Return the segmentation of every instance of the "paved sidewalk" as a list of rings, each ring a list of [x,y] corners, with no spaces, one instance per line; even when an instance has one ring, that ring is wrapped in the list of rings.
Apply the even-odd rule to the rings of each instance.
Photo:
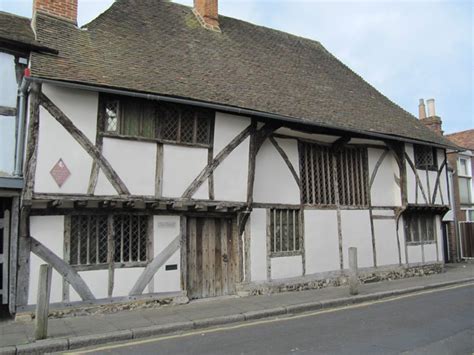
[[[282,293],[265,296],[231,297],[194,301],[186,305],[166,306],[154,309],[145,309],[108,314],[57,319],[50,319],[49,324],[49,340],[34,342],[34,326],[32,322],[0,321],[0,353],[16,353],[36,351],[58,351],[82,347],[102,343],[150,336],[235,322],[307,311],[373,300],[445,285],[474,281],[474,264],[458,264],[453,266],[447,265],[445,273],[428,276],[360,285],[360,295],[349,297],[348,287],[337,287],[306,291]]]

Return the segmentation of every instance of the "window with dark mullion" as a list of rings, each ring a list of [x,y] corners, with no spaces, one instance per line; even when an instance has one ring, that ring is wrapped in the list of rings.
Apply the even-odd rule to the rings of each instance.
[[[270,251],[272,256],[286,255],[284,253],[293,253],[301,251],[301,245],[299,225],[300,211],[296,209],[270,209],[270,219],[269,223],[270,225]]]

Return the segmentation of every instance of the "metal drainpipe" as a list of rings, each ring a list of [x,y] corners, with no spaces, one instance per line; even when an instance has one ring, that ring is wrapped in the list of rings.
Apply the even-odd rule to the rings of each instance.
[[[26,78],[23,78],[18,91],[19,100],[19,104],[17,116],[18,124],[18,130],[16,140],[15,157],[14,172],[14,176],[21,177],[23,174],[23,166],[25,143],[26,133],[25,129],[26,125],[26,110],[29,82]]]

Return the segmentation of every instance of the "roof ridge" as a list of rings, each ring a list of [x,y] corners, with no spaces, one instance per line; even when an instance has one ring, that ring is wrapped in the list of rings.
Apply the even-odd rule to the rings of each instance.
[[[474,129],[468,129],[460,131],[447,134],[444,136],[449,136],[456,135],[469,132],[473,131],[474,133]]]
[[[5,11],[1,11],[0,9],[0,14],[8,15],[11,16],[27,20],[31,21],[31,17],[28,17],[20,15]]]

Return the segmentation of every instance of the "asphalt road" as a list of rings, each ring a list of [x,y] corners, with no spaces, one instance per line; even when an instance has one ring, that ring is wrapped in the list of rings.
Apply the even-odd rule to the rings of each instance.
[[[474,285],[446,289],[430,291],[414,295],[403,296],[389,301],[384,300],[364,305],[359,305],[293,316],[282,319],[266,320],[159,338],[134,341],[127,343],[88,349],[91,353],[100,354],[108,353],[119,354],[279,354],[306,353],[345,354],[474,354]]]

